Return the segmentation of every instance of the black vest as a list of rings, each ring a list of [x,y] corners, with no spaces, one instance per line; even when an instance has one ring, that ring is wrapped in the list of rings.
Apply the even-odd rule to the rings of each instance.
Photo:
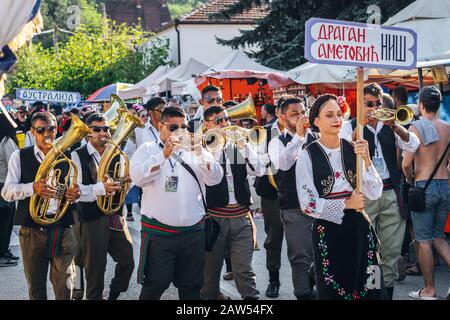
[[[34,145],[20,150],[20,155],[21,177],[19,183],[24,184],[34,182],[38,170],[40,165],[34,153]],[[17,210],[15,220],[15,224],[27,227],[34,228],[41,227],[40,225],[36,224],[30,215],[29,208],[31,197],[18,201]],[[61,220],[56,223],[61,226],[66,227],[74,224],[73,215],[73,205],[71,205]],[[63,177],[67,175],[67,164],[55,166],[56,168],[61,169],[61,176]],[[70,153],[66,151],[66,156],[70,157]]]
[[[278,198],[278,192],[270,183],[267,175],[260,177],[256,177],[254,185],[256,194],[263,198],[270,199],[274,200]],[[278,129],[271,129],[273,123],[270,124],[267,124],[264,128],[266,129],[267,135],[267,139],[266,150],[268,150],[268,146],[271,140],[278,137]],[[272,165],[272,172],[277,172],[277,171]],[[277,173],[274,176],[275,181],[277,181]]]
[[[291,209],[299,208],[300,207],[296,185],[296,173],[295,175],[296,161],[289,170],[285,171],[279,169],[277,175],[278,194],[280,201],[280,209],[286,210]],[[286,148],[287,144],[294,138],[290,135],[282,135],[277,138],[283,143]],[[308,145],[317,140],[316,134],[307,134],[307,140],[302,148],[304,148]]]
[[[87,149],[87,145],[82,147],[75,150],[80,158],[82,173],[82,184],[85,185],[97,184],[97,176],[94,177],[91,168],[92,165],[95,165],[93,157],[89,153]],[[80,221],[83,222],[91,221],[99,218],[105,214],[99,209],[96,201],[90,202],[81,202],[81,201],[77,203],[77,210]],[[111,163],[111,167],[115,165],[120,158],[118,155]],[[121,213],[121,209],[117,212]]]
[[[251,205],[251,193],[247,177],[246,162],[235,146],[231,147],[227,147],[224,151],[228,154],[228,159],[231,161],[230,165],[233,177],[234,192],[237,203],[241,205]],[[208,208],[221,207],[228,205],[229,201],[228,183],[226,177],[226,160],[222,154],[220,162],[224,171],[224,175],[222,181],[218,184],[214,186],[206,186],[206,200]],[[229,159],[234,159],[236,161],[233,161]]]
[[[331,191],[335,182],[335,176],[327,155],[319,143],[311,143],[305,147],[311,160],[312,166],[314,184],[321,198],[325,197],[332,192]],[[354,188],[356,188],[356,157],[353,145],[349,142],[341,138],[341,159],[343,166],[345,176],[347,180],[352,186]]]
[[[393,131],[387,125],[383,125],[382,129],[380,131],[377,136],[383,152],[384,161],[385,161],[391,180],[394,185],[399,185],[401,181],[400,174],[397,163],[397,151],[395,135]],[[376,145],[375,142],[375,137],[372,131],[370,131],[365,125],[364,130],[364,139],[368,141],[370,154],[372,158],[375,156]],[[351,123],[353,130],[356,128],[356,119],[353,119]]]

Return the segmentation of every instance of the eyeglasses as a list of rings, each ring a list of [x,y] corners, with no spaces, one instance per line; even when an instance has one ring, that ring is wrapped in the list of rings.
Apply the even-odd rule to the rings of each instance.
[[[90,126],[90,128],[91,128],[93,132],[98,133],[102,131],[103,129],[103,132],[109,132],[110,128],[109,126]]]
[[[376,106],[381,106],[382,104],[383,103],[379,100],[375,102],[371,101],[367,102],[366,105],[368,108],[372,108]]]
[[[208,122],[213,122],[217,125],[222,123],[225,122],[223,121],[228,122],[232,120],[230,117],[220,117],[216,118],[212,120],[204,120]]]
[[[185,130],[189,128],[188,127],[186,124],[184,124],[180,126],[174,124],[172,125],[168,125],[164,123],[162,124],[166,126],[167,126],[171,132],[175,132],[176,130],[181,129]]]
[[[207,97],[206,100],[208,104],[212,104],[214,101],[220,104],[223,100],[221,97],[215,97],[217,98],[211,97]]]
[[[56,128],[56,126],[49,126],[47,127],[40,127],[34,128],[33,126],[33,130],[34,129],[36,133],[41,134],[43,134],[46,130],[49,133],[55,132],[54,131]]]

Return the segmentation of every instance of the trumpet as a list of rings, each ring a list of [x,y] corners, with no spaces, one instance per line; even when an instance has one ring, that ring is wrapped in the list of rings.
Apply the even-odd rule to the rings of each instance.
[[[395,110],[391,109],[381,108],[373,111],[369,116],[379,120],[383,122],[387,121],[394,120],[401,125],[407,125],[413,121],[414,117],[414,113],[412,109],[408,106],[404,105],[399,107]]]
[[[260,126],[256,126],[251,129],[247,129],[233,125],[232,125],[219,129],[211,129],[204,132],[204,147],[209,151],[213,153],[221,151],[224,149],[227,142],[230,142],[237,145],[239,143],[243,140],[247,143],[253,146],[258,146],[262,144],[266,141],[267,137],[267,133],[266,129]]]

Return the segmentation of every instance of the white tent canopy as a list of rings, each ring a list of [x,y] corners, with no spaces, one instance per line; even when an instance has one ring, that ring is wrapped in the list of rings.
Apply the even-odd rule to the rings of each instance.
[[[159,88],[157,80],[159,79],[172,70],[172,67],[168,66],[159,66],[156,70],[144,79],[139,82],[130,88],[124,90],[120,90],[118,94],[123,99],[131,99],[135,98],[144,97],[158,92]]]
[[[168,73],[157,79],[156,82],[159,86],[159,92],[172,91],[172,84],[176,82],[180,82],[187,81],[198,75],[203,73],[208,67],[194,58],[190,58],[189,60],[181,64],[174,69]]]
[[[308,62],[290,70],[286,73],[288,77],[297,83],[307,85],[307,84],[324,83],[337,83],[356,82],[356,67],[335,65],[317,64]],[[366,81],[368,77],[369,71],[370,70],[366,69],[365,79]]]
[[[243,52],[239,50],[235,50],[225,54],[218,60],[207,70],[202,75],[207,75],[220,72],[231,71],[245,71],[268,72],[278,72],[278,71],[262,65],[251,59]]]
[[[418,48],[418,61],[424,61],[442,59],[450,59],[450,36],[447,34],[450,29],[450,0],[418,0],[399,12],[383,24],[387,26],[400,27],[413,29],[417,34]]]

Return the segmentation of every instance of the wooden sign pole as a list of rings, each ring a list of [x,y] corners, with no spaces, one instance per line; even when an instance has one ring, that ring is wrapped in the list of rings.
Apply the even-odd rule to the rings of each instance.
[[[364,67],[357,67],[357,124],[356,139],[362,139],[363,137],[364,110]],[[357,154],[357,164],[356,173],[357,177],[356,186],[356,192],[361,192],[361,188],[363,168],[363,160],[361,156]]]

